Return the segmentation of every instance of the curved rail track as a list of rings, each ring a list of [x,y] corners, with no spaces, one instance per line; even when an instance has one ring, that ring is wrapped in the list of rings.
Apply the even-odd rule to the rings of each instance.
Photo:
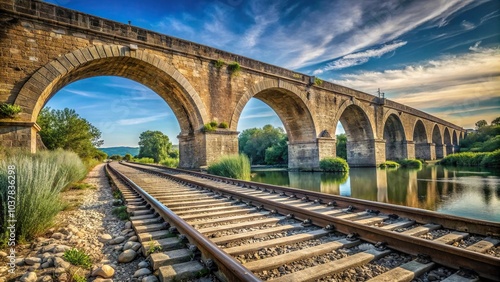
[[[376,281],[408,281],[420,277],[421,281],[470,281],[485,280],[500,281],[500,224],[440,214],[434,212],[325,194],[297,189],[237,180],[189,171],[148,165],[125,163],[112,163],[106,167],[109,175],[121,190],[132,216],[131,220],[142,244],[144,254],[149,256],[152,266],[162,281],[197,277],[210,272],[225,281],[329,281],[333,280]]]

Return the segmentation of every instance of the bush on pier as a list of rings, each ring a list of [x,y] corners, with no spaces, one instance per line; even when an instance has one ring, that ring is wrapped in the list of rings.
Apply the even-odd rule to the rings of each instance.
[[[344,159],[337,157],[336,158],[328,157],[329,158],[325,158],[320,161],[320,169],[324,171],[333,172],[347,172],[349,171],[349,167],[348,163]]]

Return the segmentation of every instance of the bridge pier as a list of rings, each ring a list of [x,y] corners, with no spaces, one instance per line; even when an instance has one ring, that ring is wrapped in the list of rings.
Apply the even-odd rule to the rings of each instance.
[[[415,159],[416,157],[416,149],[415,142],[413,141],[404,141],[404,144],[406,148],[406,154],[404,157],[404,158],[409,159]]]
[[[446,149],[446,155],[449,155],[454,153],[455,147],[455,146],[451,144],[447,144],[445,145]]]
[[[444,144],[435,144],[435,159],[441,159],[445,157],[446,155],[446,149]]]
[[[310,142],[305,142],[289,143],[288,148],[288,165],[289,169],[296,170],[319,170],[319,161],[326,157],[332,157],[336,156],[336,140],[333,138],[319,137],[316,141]]]
[[[37,134],[41,129],[39,125],[34,122],[10,121],[0,121],[0,144],[2,147],[9,148],[26,149],[33,153],[36,152],[37,144]]]
[[[372,140],[354,141],[347,141],[347,161],[350,167],[362,167],[377,166],[382,163],[386,161],[386,145],[385,140],[379,139],[370,139]]]
[[[415,157],[419,159],[430,160],[434,160],[436,159],[435,148],[435,144],[433,143],[419,143],[415,144]]]
[[[180,160],[179,167],[184,168],[197,168],[209,165],[224,156],[234,154],[238,154],[238,131],[221,130],[217,130],[213,132],[199,132],[192,134],[182,134],[178,136],[179,142],[179,148]]]

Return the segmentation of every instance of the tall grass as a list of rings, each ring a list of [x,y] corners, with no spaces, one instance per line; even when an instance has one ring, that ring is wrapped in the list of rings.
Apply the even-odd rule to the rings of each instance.
[[[132,160],[139,163],[150,164],[154,163],[154,159],[152,158],[145,157],[141,158],[134,159]]]
[[[231,155],[223,157],[218,161],[212,164],[208,168],[208,173],[237,179],[246,180],[250,180],[251,169],[250,162],[247,156],[243,154],[237,155]]]
[[[8,182],[7,167],[15,164],[16,186],[16,205],[15,214],[17,239],[21,241],[31,239],[42,232],[52,224],[52,219],[63,207],[59,194],[64,188],[81,179],[85,176],[87,171],[85,165],[75,153],[63,151],[46,151],[35,154],[22,153],[6,158],[0,162],[0,245],[6,242],[7,236],[7,228],[6,224],[9,214],[5,204],[8,198],[7,192]]]
[[[500,167],[500,149],[493,152],[465,152],[457,153],[449,155],[440,161],[440,164],[446,165],[459,166],[473,166],[496,167]]]

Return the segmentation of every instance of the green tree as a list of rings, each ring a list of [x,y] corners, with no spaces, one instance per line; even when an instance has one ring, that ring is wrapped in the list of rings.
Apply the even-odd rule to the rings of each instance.
[[[273,144],[272,146],[267,148],[265,151],[265,160],[266,164],[272,165],[275,164],[287,164],[288,162],[288,139],[286,135],[285,134],[285,138],[281,139],[278,143]]]
[[[128,161],[132,160],[133,156],[129,153],[127,153],[123,158],[123,160]]]
[[[340,134],[336,136],[336,153],[337,157],[344,158],[342,159],[347,159],[347,138],[346,134]]]
[[[491,125],[500,125],[500,117],[498,117],[494,119],[491,123]]]
[[[479,129],[487,125],[487,124],[486,120],[480,120],[475,123],[476,129]]]
[[[75,110],[66,108],[63,110],[44,108],[39,115],[37,121],[41,128],[40,135],[43,142],[48,149],[52,150],[60,148],[72,151],[76,153],[82,158],[102,158],[102,154],[100,154],[96,148],[103,144],[103,140],[100,139],[101,133],[98,129],[86,120],[78,115]]]
[[[252,164],[266,164],[266,150],[269,148],[281,143],[279,151],[283,153],[288,151],[287,146],[285,150],[283,147],[286,142],[287,135],[282,128],[276,128],[271,125],[265,125],[262,129],[256,128],[247,129],[242,132],[239,137],[239,151],[249,156]],[[283,160],[288,158],[285,156],[280,157],[282,158],[271,157],[275,152],[270,152],[269,161],[272,159],[279,159]]]
[[[139,138],[140,139],[139,144],[140,149],[139,154],[139,158],[143,158],[145,157],[154,159],[155,163],[158,163],[162,160],[168,157],[171,150],[172,145],[168,137],[159,131],[151,131],[149,130],[142,133]]]

